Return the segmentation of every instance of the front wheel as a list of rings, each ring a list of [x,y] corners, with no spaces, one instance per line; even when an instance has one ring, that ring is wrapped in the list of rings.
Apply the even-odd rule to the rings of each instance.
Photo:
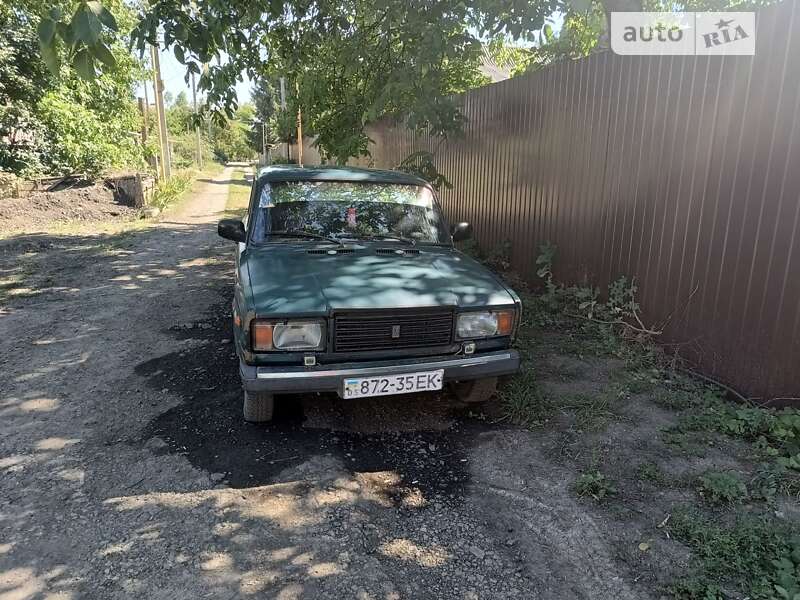
[[[495,394],[497,389],[498,377],[492,377],[490,378],[478,379],[469,381],[455,382],[451,384],[451,389],[459,400],[466,403],[478,403],[485,402],[492,398]]]
[[[250,392],[244,390],[243,412],[244,420],[252,423],[267,422],[272,420],[274,408],[274,397],[272,393],[258,392]]]

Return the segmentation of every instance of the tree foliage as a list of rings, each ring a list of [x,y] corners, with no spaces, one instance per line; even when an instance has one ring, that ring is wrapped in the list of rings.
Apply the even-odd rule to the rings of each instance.
[[[561,4],[561,0],[526,2],[515,0],[381,0],[375,1],[359,0],[198,0],[190,4],[173,0],[148,0],[133,31],[134,43],[142,52],[155,43],[171,48],[186,70],[199,76],[199,84],[218,123],[236,109],[235,84],[243,71],[252,79],[273,79],[279,74],[286,78],[290,105],[283,117],[287,122],[301,109],[306,126],[316,134],[322,154],[341,160],[366,152],[368,145],[364,124],[383,115],[402,115],[410,125],[446,135],[458,130],[462,116],[452,95],[482,82],[477,70],[481,40],[487,35],[505,34],[523,38],[542,27],[545,18]],[[104,44],[115,29],[95,2],[81,1],[70,15],[49,15],[55,25],[48,24],[41,39],[44,55],[55,45],[63,44],[76,69],[84,76],[104,61],[95,51],[98,43]]]
[[[0,4],[0,26],[4,33],[0,40],[0,169],[24,175],[78,171],[95,174],[108,168],[142,164],[142,153],[132,134],[139,129],[139,117],[133,102],[133,89],[142,72],[140,63],[134,58],[120,39],[109,41],[108,50],[113,59],[106,63],[115,65],[88,79],[59,61],[57,70],[53,73],[45,64],[46,55],[39,57],[41,23],[45,21],[53,8],[63,11],[69,6],[58,2],[45,4],[39,0],[15,0],[9,4]],[[116,20],[129,29],[133,22],[133,13],[121,4],[112,7],[118,15]],[[55,48],[55,52],[60,56],[65,53],[63,48]]]

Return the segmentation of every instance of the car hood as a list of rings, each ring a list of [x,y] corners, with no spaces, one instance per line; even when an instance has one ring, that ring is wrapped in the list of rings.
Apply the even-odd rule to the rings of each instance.
[[[356,247],[352,252],[333,255],[308,253],[314,246],[272,245],[249,248],[242,254],[241,267],[250,285],[249,295],[256,315],[261,316],[302,314],[313,315],[329,314],[332,310],[404,308],[439,306],[480,307],[514,304],[515,297],[496,276],[478,262],[449,247],[421,247],[418,254],[379,254],[376,247]]]

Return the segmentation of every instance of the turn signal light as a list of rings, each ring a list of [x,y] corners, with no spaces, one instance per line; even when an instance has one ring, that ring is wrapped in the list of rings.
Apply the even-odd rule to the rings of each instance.
[[[252,347],[254,351],[269,351],[273,349],[273,324],[256,321],[253,321],[251,334],[252,342]]]
[[[511,334],[513,330],[514,318],[514,312],[512,311],[497,312],[497,335],[506,336]]]

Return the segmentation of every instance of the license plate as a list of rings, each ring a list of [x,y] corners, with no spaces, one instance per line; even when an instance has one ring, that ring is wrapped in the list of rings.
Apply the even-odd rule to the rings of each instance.
[[[342,397],[346,399],[376,396],[401,394],[426,391],[441,390],[443,386],[443,378],[444,370],[412,373],[384,376],[379,376],[364,378],[349,378],[344,380]]]

